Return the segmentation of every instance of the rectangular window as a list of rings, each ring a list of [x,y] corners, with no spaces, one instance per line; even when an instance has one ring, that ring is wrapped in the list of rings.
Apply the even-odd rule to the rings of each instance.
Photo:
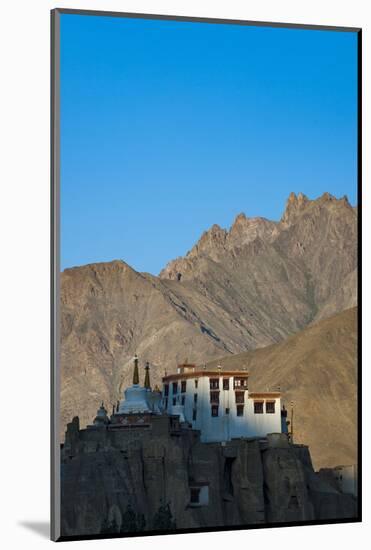
[[[267,401],[266,404],[266,413],[270,414],[274,414],[275,412],[275,402],[273,401]]]
[[[219,391],[210,391],[210,402],[212,403],[219,404]]]
[[[189,487],[190,493],[190,500],[187,506],[197,508],[203,506],[207,506],[209,503],[209,488],[207,484],[201,486],[197,486],[197,485],[199,484],[195,484],[196,486],[192,486]]]
[[[183,407],[185,404],[185,396],[182,396],[181,399],[181,403]]]
[[[169,386],[170,385],[166,384],[164,386],[164,395],[167,396],[169,395]]]
[[[194,395],[194,403],[197,403],[198,395],[196,392]]]
[[[172,401],[173,406],[177,405],[176,404],[176,398],[174,397]]]
[[[196,421],[197,415],[197,410],[195,409],[193,409],[192,420],[195,421]]]
[[[194,383],[195,385],[195,389],[199,388],[198,387],[198,379],[195,379]]]
[[[235,402],[238,404],[243,404],[245,399],[244,398],[244,392],[242,391],[236,391],[235,394]]]
[[[229,390],[229,380],[228,378],[224,378],[223,381],[223,390]]]
[[[173,390],[173,394],[176,394],[178,390],[178,384],[177,382],[173,382],[172,386]]]
[[[255,401],[254,404],[254,413],[257,414],[263,414],[263,402]]]
[[[234,389],[240,389],[247,390],[248,386],[247,381],[247,377],[235,377],[234,380]]]
[[[228,408],[225,409],[225,414],[228,415],[230,411],[230,409]]]
[[[164,408],[167,409],[168,407],[168,400],[167,396],[164,400]]]
[[[237,416],[243,416],[244,412],[244,405],[237,405]]]
[[[186,386],[187,382],[185,381],[181,381],[181,393],[185,393],[186,391]]]
[[[211,408],[211,416],[214,417],[218,417],[219,407],[218,405],[212,405]]]
[[[196,504],[199,503],[200,497],[200,489],[198,488],[191,488],[190,491],[190,501],[192,504]]]
[[[210,379],[210,389],[214,390],[218,390],[219,388],[219,379],[217,378],[213,379]]]

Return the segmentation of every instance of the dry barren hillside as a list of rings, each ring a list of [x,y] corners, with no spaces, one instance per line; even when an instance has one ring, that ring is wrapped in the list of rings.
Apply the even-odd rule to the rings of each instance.
[[[292,399],[294,406],[294,439],[296,443],[304,443],[309,445],[315,468],[356,463],[357,428],[357,308],[352,308],[325,320],[319,322],[278,344],[232,356],[228,356],[210,363],[210,367],[219,364],[226,368],[247,368],[250,374],[249,387],[251,391],[281,388],[284,401],[289,408]]]

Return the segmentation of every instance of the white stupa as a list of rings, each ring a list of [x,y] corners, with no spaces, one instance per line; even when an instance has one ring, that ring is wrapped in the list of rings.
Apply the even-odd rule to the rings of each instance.
[[[128,414],[141,413],[152,412],[148,404],[147,399],[148,389],[145,387],[141,387],[139,382],[138,358],[135,354],[134,361],[133,384],[124,391],[124,399],[120,401],[118,413],[121,414]]]

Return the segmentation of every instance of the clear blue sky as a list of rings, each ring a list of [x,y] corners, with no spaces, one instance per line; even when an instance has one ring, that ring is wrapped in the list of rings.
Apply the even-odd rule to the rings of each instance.
[[[206,229],[215,223],[228,228],[241,210],[248,216],[260,215],[275,220],[280,218],[289,193],[302,191],[312,199],[326,191],[338,196],[347,195],[352,204],[356,204],[357,118],[357,36],[351,33],[102,17],[64,14],[61,20],[61,268],[121,258],[137,270],[156,274],[170,260],[187,252]]]

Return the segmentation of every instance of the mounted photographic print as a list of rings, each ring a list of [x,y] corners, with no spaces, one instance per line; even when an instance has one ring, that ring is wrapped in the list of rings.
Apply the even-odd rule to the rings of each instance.
[[[360,163],[361,137],[361,29],[57,9],[52,11],[52,539],[59,540],[135,536],[360,521],[360,359],[358,355],[358,308],[361,177]]]

